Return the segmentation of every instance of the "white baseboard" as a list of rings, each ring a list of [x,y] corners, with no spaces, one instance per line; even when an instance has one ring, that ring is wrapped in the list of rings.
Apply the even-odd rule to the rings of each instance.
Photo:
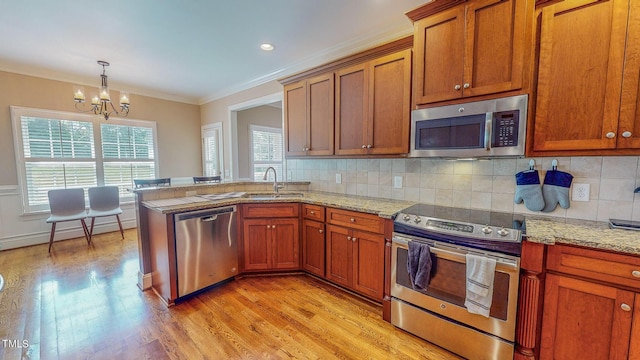
[[[152,285],[152,280],[151,273],[145,274],[139,271],[138,274],[138,287],[143,291],[150,289]]]

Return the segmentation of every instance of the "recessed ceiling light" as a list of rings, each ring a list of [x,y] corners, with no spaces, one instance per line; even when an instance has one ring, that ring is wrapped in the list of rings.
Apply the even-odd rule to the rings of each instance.
[[[260,45],[260,48],[265,51],[270,51],[274,49],[274,46],[272,44],[266,43],[264,43]]]

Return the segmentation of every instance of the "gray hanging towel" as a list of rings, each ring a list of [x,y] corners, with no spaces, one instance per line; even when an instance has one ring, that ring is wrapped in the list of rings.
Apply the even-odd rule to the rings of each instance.
[[[408,244],[408,253],[407,268],[413,288],[419,290],[425,290],[430,282],[432,263],[429,246],[418,242],[410,241]]]

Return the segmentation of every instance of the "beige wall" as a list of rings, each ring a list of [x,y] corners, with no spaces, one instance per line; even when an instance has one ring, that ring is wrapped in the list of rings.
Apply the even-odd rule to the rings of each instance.
[[[238,111],[237,116],[238,162],[238,170],[240,179],[249,179],[252,173],[250,167],[250,155],[251,157],[249,131],[250,125],[257,125],[282,129],[283,125],[283,118],[282,109],[271,106],[267,106],[263,105],[252,108],[246,110]]]
[[[173,177],[197,175],[202,174],[200,136],[200,106],[131,94],[131,110],[128,117],[132,119],[157,121],[158,141],[159,177]],[[0,186],[6,185],[10,186],[18,184],[10,112],[10,106],[17,106],[74,112],[76,111],[72,99],[73,84],[64,82],[0,71],[0,170]],[[112,97],[118,97],[113,92]]]
[[[231,139],[230,109],[238,110],[242,110],[242,104],[255,102],[255,100],[275,94],[281,94],[283,89],[281,84],[275,80],[234,94],[202,105],[200,109],[202,125],[221,122],[223,127],[224,161],[224,169],[231,169],[231,155],[230,150],[235,144],[235,140]],[[261,104],[247,105],[247,108],[254,106]],[[237,168],[238,164],[234,164],[233,168]],[[234,144],[230,144],[233,140]]]

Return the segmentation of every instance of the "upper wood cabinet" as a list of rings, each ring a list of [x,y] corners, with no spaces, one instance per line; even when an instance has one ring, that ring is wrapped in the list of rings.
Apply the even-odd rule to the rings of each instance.
[[[400,154],[408,152],[410,118],[411,50],[405,50],[336,71],[336,100],[335,155],[390,154]]]
[[[419,9],[407,14],[414,21],[413,108],[436,102],[522,89],[523,83],[524,67],[530,31],[528,18],[533,15],[533,3],[529,0],[477,0],[419,19],[426,12]],[[425,5],[437,9],[437,2]]]
[[[329,73],[284,86],[285,143],[287,155],[299,156],[306,155],[333,155],[334,141],[334,73]]]
[[[634,0],[566,0],[540,9],[539,24],[538,78],[532,155],[571,154],[598,155],[615,154],[636,154],[640,146],[640,109],[639,85],[640,65],[640,3]]]

